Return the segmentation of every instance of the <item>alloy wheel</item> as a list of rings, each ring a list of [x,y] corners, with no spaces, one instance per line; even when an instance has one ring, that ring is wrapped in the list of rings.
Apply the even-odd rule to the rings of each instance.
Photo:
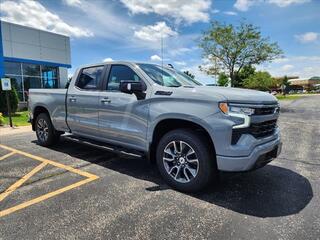
[[[40,118],[37,123],[37,134],[39,138],[42,142],[46,142],[48,138],[48,132],[49,130],[48,125],[46,121],[44,119]]]
[[[199,161],[196,153],[194,149],[190,145],[183,141],[171,141],[165,148],[163,154],[163,163],[166,170],[169,175],[176,181],[183,183],[187,183],[193,180],[197,176],[199,168]]]

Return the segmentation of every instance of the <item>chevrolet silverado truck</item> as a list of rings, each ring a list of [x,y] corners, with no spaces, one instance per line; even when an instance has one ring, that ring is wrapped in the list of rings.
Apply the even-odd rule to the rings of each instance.
[[[239,172],[252,170],[262,167],[278,156],[281,150],[280,132],[277,123],[279,112],[279,104],[275,97],[267,93],[253,90],[224,87],[206,86],[171,67],[166,67],[153,64],[118,61],[84,66],[78,69],[65,89],[31,89],[29,95],[30,120],[40,145],[49,146],[57,142],[61,134],[78,142],[91,144],[127,154],[143,156],[155,163],[167,184],[180,191],[193,192],[200,190],[214,182],[220,171]]]

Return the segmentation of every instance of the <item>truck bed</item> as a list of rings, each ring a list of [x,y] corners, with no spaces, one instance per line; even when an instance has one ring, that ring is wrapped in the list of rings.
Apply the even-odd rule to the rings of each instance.
[[[67,131],[69,130],[66,123],[66,110],[65,101],[67,89],[29,89],[29,98],[28,102],[31,113],[34,112],[33,106],[40,106],[44,107],[48,110],[51,117],[52,122],[55,128],[56,129],[62,131]]]

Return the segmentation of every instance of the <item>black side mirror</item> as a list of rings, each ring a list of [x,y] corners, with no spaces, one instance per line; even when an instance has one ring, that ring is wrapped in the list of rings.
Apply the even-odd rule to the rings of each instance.
[[[120,80],[120,85],[119,87],[121,92],[131,94],[135,94],[138,100],[143,99],[144,99],[146,94],[143,92],[146,91],[146,87],[145,84],[140,81],[122,80],[121,82]]]

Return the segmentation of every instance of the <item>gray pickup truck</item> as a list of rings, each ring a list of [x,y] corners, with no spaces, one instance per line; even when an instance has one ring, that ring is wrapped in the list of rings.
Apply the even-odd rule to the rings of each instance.
[[[76,71],[66,89],[31,89],[29,95],[30,119],[40,145],[48,146],[57,142],[61,134],[67,133],[66,136],[79,142],[84,142],[133,155],[143,155],[152,162],[156,163],[162,176],[169,185],[178,190],[188,192],[193,192],[201,190],[217,178],[219,171],[228,171],[235,172],[252,170],[263,166],[278,156],[281,150],[281,142],[277,119],[279,115],[279,106],[276,98],[267,93],[251,90],[224,87],[204,86],[195,80],[172,68],[153,64],[116,61],[105,63],[84,66]]]

